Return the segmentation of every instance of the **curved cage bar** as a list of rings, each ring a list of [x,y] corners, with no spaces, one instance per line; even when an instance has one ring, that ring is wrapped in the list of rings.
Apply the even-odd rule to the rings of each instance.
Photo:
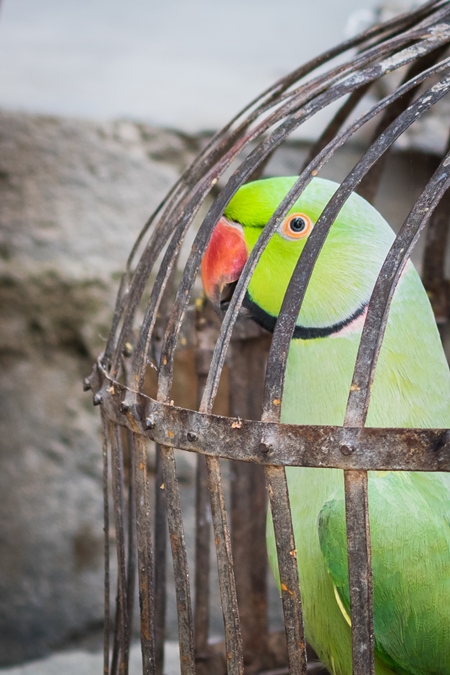
[[[450,4],[446,1],[430,1],[411,12],[374,27],[305,64],[263,93],[208,142],[144,227],[130,255],[120,287],[108,343],[86,384],[102,409],[104,424],[105,568],[105,674],[127,673],[136,572],[139,594],[143,674],[163,673],[166,602],[166,547],[170,541],[177,606],[181,673],[315,672],[313,663],[308,664],[294,534],[285,466],[344,469],[354,675],[375,673],[368,493],[368,471],[450,471],[450,432],[446,429],[365,427],[372,386],[394,291],[422,230],[427,226],[422,275],[440,325],[447,323],[450,305],[445,270],[450,172],[447,137],[440,139],[441,157],[434,156],[419,198],[413,202],[383,263],[366,310],[343,426],[283,424],[281,414],[289,347],[313,270],[333,223],[354,191],[374,203],[393,149],[432,113],[450,90]],[[298,160],[298,178],[270,218],[249,255],[221,321],[202,297],[198,278],[200,265],[213,231],[233,196],[245,182],[270,175],[278,153],[303,125],[324,110],[329,115],[322,132]],[[271,336],[247,318],[242,308],[248,285],[269,241],[313,177],[333,174],[340,184],[315,224],[292,275]],[[196,454],[196,532],[193,589],[176,461],[176,449]],[[267,569],[265,543],[267,492],[274,526],[286,637],[268,630]],[[187,347],[194,351],[197,382],[196,407],[172,400],[178,356]],[[223,643],[211,644],[209,627],[212,557],[210,551],[211,519],[224,626]],[[117,604],[114,622],[110,616],[109,521],[115,522],[117,565]],[[217,414],[217,395],[227,378],[229,382],[228,415]],[[150,496],[148,441],[155,442],[154,498]],[[348,147],[356,158],[350,171],[344,172],[335,159]],[[231,488],[223,477],[223,459],[231,462]]]

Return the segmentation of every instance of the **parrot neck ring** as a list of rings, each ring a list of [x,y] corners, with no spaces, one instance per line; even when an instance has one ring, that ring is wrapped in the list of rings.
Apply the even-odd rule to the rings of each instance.
[[[368,303],[364,302],[350,315],[344,319],[328,326],[318,327],[310,327],[297,324],[294,330],[293,339],[300,339],[304,340],[331,337],[346,328],[350,327],[354,322],[356,323],[363,316],[367,309]],[[252,316],[253,320],[269,332],[273,333],[277,318],[269,314],[253,301],[247,291],[243,301],[243,308]]]

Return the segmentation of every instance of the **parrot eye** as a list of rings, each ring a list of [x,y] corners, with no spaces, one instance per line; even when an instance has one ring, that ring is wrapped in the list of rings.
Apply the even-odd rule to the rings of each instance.
[[[305,219],[299,216],[298,216],[289,221],[289,229],[294,233],[300,233],[304,231],[304,230],[307,226]]]
[[[306,237],[312,229],[313,224],[310,218],[306,214],[300,213],[292,213],[284,220],[279,229],[279,233],[286,239],[300,239]]]

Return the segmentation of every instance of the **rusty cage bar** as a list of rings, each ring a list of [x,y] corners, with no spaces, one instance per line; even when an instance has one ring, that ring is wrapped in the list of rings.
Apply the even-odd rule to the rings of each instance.
[[[181,674],[252,673],[288,668],[290,673],[307,673],[300,591],[285,466],[331,467],[344,469],[346,502],[354,675],[374,674],[371,565],[366,472],[373,470],[450,471],[449,430],[365,428],[371,386],[393,291],[422,229],[428,224],[422,275],[442,326],[449,316],[448,283],[444,276],[450,180],[450,159],[446,137],[420,196],[411,209],[383,265],[370,302],[358,354],[343,427],[299,426],[279,423],[288,348],[312,270],[333,221],[349,195],[355,190],[371,202],[377,194],[389,149],[450,91],[450,4],[446,1],[432,0],[411,12],[376,26],[317,57],[273,85],[211,139],[145,225],[131,253],[120,286],[111,332],[105,350],[85,384],[101,407],[104,431],[105,559],[105,675],[127,674],[136,572],[139,591],[143,674],[163,673],[165,624],[166,522],[173,561],[177,603]],[[293,187],[269,221],[247,261],[222,322],[200,298],[196,282],[201,261],[212,231],[229,201],[242,184],[270,170],[269,160],[292,132],[318,112],[336,103],[330,121],[310,152]],[[290,283],[272,338],[250,321],[238,317],[247,285],[268,240],[304,188],[357,133],[368,128],[360,156],[326,207],[309,238]],[[192,607],[189,571],[174,449],[197,453],[195,603]],[[266,485],[276,534],[286,637],[268,632],[265,545]],[[171,395],[178,353],[187,345],[194,349],[198,386],[196,410],[175,405]],[[210,512],[212,520],[224,625],[224,644],[209,644]],[[110,608],[111,581],[108,521],[115,523],[117,564],[117,607],[113,618]],[[230,384],[228,415],[212,414],[226,362]],[[148,440],[156,444],[155,503],[149,501]],[[227,508],[220,459],[231,460],[231,491]],[[196,232],[181,274],[176,271],[184,240],[188,232]],[[204,203],[210,207],[198,226],[194,221]]]

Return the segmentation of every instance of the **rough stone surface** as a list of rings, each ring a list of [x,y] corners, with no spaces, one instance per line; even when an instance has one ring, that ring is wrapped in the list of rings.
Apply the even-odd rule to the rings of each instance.
[[[83,393],[81,384],[106,338],[120,274],[137,232],[195,152],[195,142],[174,133],[160,131],[126,121],[104,124],[0,112],[0,302],[3,310],[0,325],[0,419],[2,443],[0,453],[0,665],[13,664],[64,646],[102,623],[103,585],[101,454],[98,411],[93,409],[90,396]]]

